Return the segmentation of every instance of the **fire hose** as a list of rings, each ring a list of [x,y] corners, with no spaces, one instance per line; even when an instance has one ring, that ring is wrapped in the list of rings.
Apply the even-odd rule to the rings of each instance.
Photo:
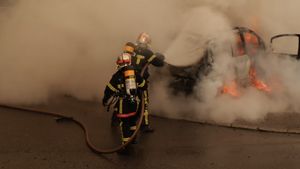
[[[41,110],[19,106],[5,105],[0,105],[0,107],[1,107],[18,110],[22,111],[31,112],[47,115],[56,117],[72,121],[76,124],[80,126],[83,130],[85,135],[85,140],[87,145],[94,153],[101,154],[108,154],[112,153],[117,152],[123,149],[129,145],[137,135],[140,128],[143,120],[144,104],[144,99],[143,98],[141,103],[142,107],[141,110],[137,124],[137,128],[133,134],[127,142],[114,148],[108,149],[101,149],[96,147],[91,141],[87,128],[83,123],[78,120],[73,118],[73,117],[60,114],[53,112]],[[141,97],[144,98],[144,95]]]
[[[94,153],[99,154],[108,154],[112,153],[117,152],[123,149],[127,146],[132,142],[134,137],[136,137],[141,126],[143,119],[144,104],[144,99],[142,99],[142,109],[137,124],[137,128],[136,130],[127,142],[114,148],[108,149],[102,149],[98,148],[91,142],[89,134],[86,126],[78,120],[70,116],[63,115],[53,112],[41,110],[19,106],[5,105],[0,105],[0,107],[18,110],[23,111],[32,112],[47,115],[56,117],[72,121],[78,125],[83,129],[85,136],[85,140],[87,145]],[[234,124],[220,124],[212,122],[202,121],[198,121],[197,123],[214,126],[230,128],[246,130],[253,131],[268,132],[272,133],[293,134],[300,134],[300,131],[285,129],[287,130],[281,129],[275,129],[263,127],[248,126],[244,125]]]
[[[0,108],[1,107],[18,110],[23,111],[31,112],[58,117],[62,119],[66,119],[72,121],[76,124],[80,126],[83,130],[85,135],[85,140],[87,145],[94,153],[101,154],[108,154],[117,152],[126,148],[134,139],[137,135],[140,129],[142,122],[143,122],[144,112],[145,105],[144,104],[145,99],[143,98],[145,97],[143,93],[142,92],[141,99],[142,100],[140,105],[142,106],[139,116],[139,120],[137,122],[136,129],[132,135],[127,142],[114,148],[108,149],[102,149],[98,148],[91,142],[88,131],[86,126],[78,120],[73,118],[74,117],[62,115],[54,112],[47,111],[24,107],[20,106],[6,105],[0,104]],[[143,75],[148,65],[147,63],[142,70],[141,73],[141,75]],[[109,111],[109,106],[108,109]]]
[[[126,143],[123,144],[113,148],[107,149],[102,149],[97,147],[91,142],[89,134],[87,128],[83,123],[78,120],[73,118],[73,117],[60,114],[53,112],[35,109],[33,108],[24,107],[20,106],[6,105],[0,104],[0,108],[1,107],[18,110],[23,111],[32,112],[47,115],[56,117],[72,121],[83,129],[85,136],[85,140],[87,145],[94,153],[101,154],[108,154],[112,153],[117,152],[127,147],[134,139],[137,135],[141,126],[143,120],[144,104],[144,96],[142,93],[142,101],[140,105],[142,105],[141,111],[139,116],[139,120],[137,122],[137,127],[135,131]],[[291,130],[285,129],[287,130],[274,129],[258,127],[244,126],[236,124],[219,124],[210,122],[202,121],[198,122],[198,123],[215,126],[231,128],[247,130],[255,131],[268,132],[275,133],[296,134],[300,134],[300,131]],[[143,73],[145,69],[143,69],[142,73],[143,75]],[[146,65],[144,68],[148,67]]]

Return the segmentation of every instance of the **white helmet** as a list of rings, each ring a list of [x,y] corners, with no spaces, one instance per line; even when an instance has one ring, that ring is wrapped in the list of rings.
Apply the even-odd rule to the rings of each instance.
[[[144,32],[140,33],[138,37],[136,43],[137,41],[138,46],[142,46],[147,47],[151,44],[151,40],[150,35]]]
[[[125,52],[121,54],[118,58],[116,62],[118,67],[118,69],[119,69],[126,66],[131,65],[131,54],[126,52]]]

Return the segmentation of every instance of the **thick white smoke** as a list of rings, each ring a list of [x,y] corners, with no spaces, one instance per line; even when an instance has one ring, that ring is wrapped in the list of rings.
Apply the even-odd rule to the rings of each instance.
[[[267,43],[270,37],[278,33],[295,33],[300,32],[300,26],[297,21],[299,14],[298,10],[299,2],[295,0],[282,1],[278,0],[229,0],[225,1],[219,0],[212,1],[208,0],[169,0],[163,1],[130,0],[126,1],[118,0],[107,1],[87,0],[83,1],[79,0],[66,1],[56,0],[19,0],[16,4],[1,12],[0,23],[0,103],[24,103],[28,104],[44,102],[50,97],[59,94],[68,94],[81,99],[101,99],[104,88],[111,75],[115,70],[114,62],[117,55],[121,52],[123,44],[129,41],[133,41],[140,32],[144,31],[152,35],[154,49],[165,53],[168,62],[176,64],[188,64],[198,59],[206,46],[206,42],[212,40],[215,44],[217,53],[213,73],[196,86],[196,93],[192,97],[178,96],[174,97],[168,90],[168,79],[164,78],[165,81],[156,81],[152,83],[151,108],[157,114],[174,118],[197,119],[211,119],[224,122],[231,122],[237,119],[244,119],[253,121],[263,119],[268,112],[299,111],[296,100],[300,97],[299,81],[297,77],[300,72],[299,64],[289,58],[279,59],[275,56],[266,56],[260,62],[266,76],[278,82],[279,89],[271,95],[267,95],[253,88],[246,88],[241,99],[234,99],[228,96],[216,97],[217,90],[226,79],[230,79],[233,75],[232,65],[234,60],[226,50],[232,38],[229,30],[234,26],[243,26],[251,28],[261,35]]]
[[[242,96],[238,98],[234,98],[226,95],[218,95],[219,90],[225,82],[233,80],[234,65],[238,58],[233,58],[225,52],[220,52],[215,55],[214,70],[210,75],[202,79],[200,83],[195,87],[195,92],[192,97],[178,96],[174,96],[167,91],[169,81],[160,81],[161,85],[155,85],[154,90],[159,90],[154,95],[153,104],[161,106],[153,106],[154,110],[160,115],[164,115],[170,117],[182,118],[196,121],[199,120],[212,120],[229,123],[239,119],[250,121],[262,120],[268,113],[299,112],[299,107],[297,101],[300,95],[298,74],[299,74],[300,65],[296,60],[289,57],[281,58],[275,55],[267,54],[257,61],[261,67],[260,76],[272,88],[272,92],[268,94],[251,87],[241,89]],[[184,65],[190,61],[193,62],[202,55],[195,56],[195,55],[190,56],[189,50],[177,52],[179,47],[185,47],[187,43],[190,49],[203,45],[200,43],[194,43],[195,47],[186,41],[186,36],[184,31],[193,29],[198,31],[198,35],[203,33],[208,35],[204,38],[208,38],[210,34],[218,35],[216,30],[220,29],[226,32],[228,26],[244,26],[249,27],[259,33],[268,45],[270,37],[280,33],[297,33],[300,27],[298,23],[293,21],[300,14],[295,7],[299,2],[291,0],[283,3],[282,1],[234,1],[216,1],[212,2],[208,1],[191,1],[187,2],[192,7],[199,6],[193,9],[202,16],[194,17],[194,13],[189,13],[192,24],[188,25],[189,29],[184,29],[178,37],[180,42],[173,43],[167,53],[180,53],[180,55],[172,54],[170,61],[174,64],[180,64]],[[163,105],[157,100],[161,96],[168,101]],[[227,33],[228,40],[230,41],[230,35]],[[188,57],[183,57],[185,51]],[[191,60],[183,62],[184,58]],[[219,42],[219,44],[227,45],[225,43]],[[182,57],[177,60],[176,57]],[[163,112],[170,112],[166,114]],[[199,21],[202,18],[206,18]],[[205,30],[209,30],[209,33]],[[216,21],[216,23],[211,22]]]
[[[129,1],[116,0],[110,1],[106,1],[88,0],[84,1],[78,0],[67,1],[55,0],[20,0],[1,15],[2,19],[0,31],[0,103],[37,103],[45,101],[50,97],[57,94],[67,94],[72,95],[80,99],[92,99],[101,97],[105,86],[115,69],[115,59],[122,51],[123,45],[128,41],[135,41],[135,39],[140,32],[145,31],[154,36],[153,39],[157,39],[154,47],[158,46],[163,47],[167,45],[167,39],[174,34],[176,21],[168,22],[168,25],[164,24],[165,19],[170,20],[176,15],[177,11],[168,9],[174,9],[173,4],[167,1],[162,4],[157,1],[148,2],[135,0]]]

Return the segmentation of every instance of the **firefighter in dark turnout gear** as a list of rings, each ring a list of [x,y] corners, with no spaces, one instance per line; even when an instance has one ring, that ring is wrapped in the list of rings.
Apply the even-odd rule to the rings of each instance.
[[[135,68],[139,74],[141,74],[143,78],[144,78],[147,82],[150,75],[148,69],[148,65],[152,65],[156,67],[160,67],[164,66],[164,59],[165,59],[164,55],[163,55],[159,53],[154,53],[150,48],[151,40],[150,36],[146,33],[141,33],[138,37],[136,43],[137,44],[134,44],[130,42],[126,43],[124,50],[126,52],[132,53],[133,55],[132,60],[132,64]],[[149,100],[148,89],[144,91],[145,106],[144,111],[144,119],[143,124],[141,129],[145,132],[150,132],[155,131],[150,127],[149,120],[149,110],[148,112]]]
[[[128,141],[136,129],[137,113],[139,108],[140,98],[138,97],[147,87],[146,81],[136,72],[133,66],[131,66],[131,54],[127,53],[123,53],[117,60],[118,67],[118,71],[113,75],[109,83],[106,87],[104,92],[104,96],[102,102],[104,106],[107,106],[109,100],[113,97],[117,97],[116,108],[117,112],[116,116],[120,119],[120,126],[122,138],[122,142],[125,143]]]

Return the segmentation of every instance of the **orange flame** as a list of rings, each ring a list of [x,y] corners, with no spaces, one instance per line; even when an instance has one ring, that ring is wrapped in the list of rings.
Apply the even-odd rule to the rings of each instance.
[[[247,52],[250,56],[254,56],[254,55],[258,54],[259,50],[259,41],[257,37],[251,33],[247,32],[245,34],[244,32],[245,41],[247,45]]]
[[[257,79],[256,72],[256,70],[252,67],[251,66],[249,73],[250,78],[252,85],[258,89],[259,90],[267,92],[271,92],[271,88],[262,81]]]
[[[272,91],[270,87],[265,83],[262,81],[257,79],[257,74],[255,68],[251,66],[251,67],[249,71],[249,76],[252,87],[253,86],[257,89],[261,91],[263,91],[269,93]],[[239,91],[238,90],[238,85],[236,81],[233,81],[229,84],[227,84],[222,87],[221,92],[223,94],[228,94],[234,97],[239,97],[241,95]]]
[[[221,91],[222,94],[228,94],[234,97],[239,97],[240,95],[239,91],[237,89],[237,83],[234,81],[233,80],[230,84],[226,85],[224,85]]]

